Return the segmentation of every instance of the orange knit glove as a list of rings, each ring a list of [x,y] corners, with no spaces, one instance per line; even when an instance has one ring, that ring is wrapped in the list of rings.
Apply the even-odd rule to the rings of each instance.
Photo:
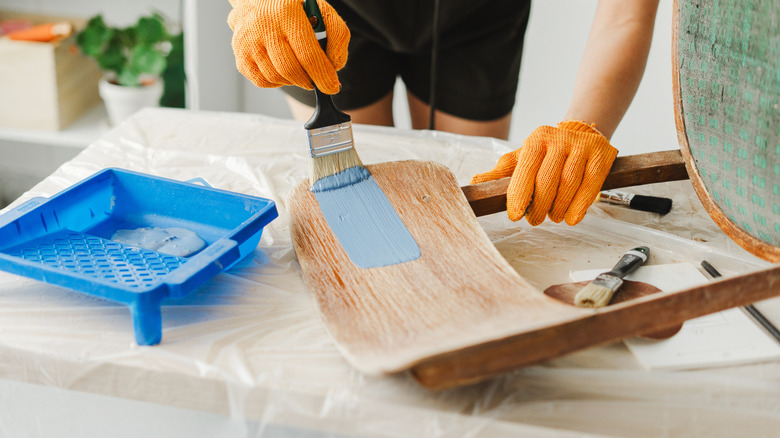
[[[547,215],[556,223],[564,219],[570,226],[580,222],[602,186],[618,152],[601,133],[588,124],[577,121],[563,121],[555,127],[543,126],[536,129],[524,142],[521,148],[502,156],[492,171],[476,175],[472,179],[472,184],[512,176],[507,192],[507,210],[510,220],[517,221],[524,216],[532,226],[542,223]]]
[[[322,0],[318,1],[327,32],[327,56],[321,49],[303,8],[303,0],[229,0],[233,8],[228,17],[228,23],[234,32],[232,42],[238,70],[258,87],[271,88],[286,85],[294,85],[311,90],[314,84],[327,95],[339,92],[340,84],[336,72],[346,64],[350,33],[345,23],[330,5]]]

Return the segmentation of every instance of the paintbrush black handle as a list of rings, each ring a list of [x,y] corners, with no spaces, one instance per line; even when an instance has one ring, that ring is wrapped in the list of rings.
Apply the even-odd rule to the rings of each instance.
[[[615,266],[607,274],[621,278],[621,279],[644,263],[647,259],[649,255],[649,248],[644,246],[637,247],[625,253]]]
[[[351,121],[351,117],[347,114],[339,110],[334,103],[331,96],[320,91],[316,86],[314,87],[316,103],[314,112],[312,116],[303,126],[308,130],[317,129],[349,122]]]
[[[650,196],[640,195],[634,195],[629,205],[631,209],[655,213],[663,215],[668,214],[672,207],[672,200],[668,198]]]
[[[314,89],[316,102],[315,106],[315,110],[311,118],[304,125],[307,130],[316,129],[348,122],[351,122],[351,117],[347,114],[339,110],[334,103],[331,96],[322,92],[315,84]],[[321,48],[327,54],[327,35],[324,21],[320,10],[316,0],[304,0],[303,7],[312,26]]]
[[[309,21],[315,33],[315,35],[323,51],[326,51],[327,47],[327,35],[324,20],[316,0],[304,0],[303,7]]]

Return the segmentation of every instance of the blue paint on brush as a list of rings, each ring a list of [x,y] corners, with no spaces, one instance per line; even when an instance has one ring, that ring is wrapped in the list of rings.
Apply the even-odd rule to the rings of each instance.
[[[354,184],[372,177],[370,173],[365,167],[359,166],[354,166],[338,173],[319,179],[312,185],[311,190],[314,193],[342,188]]]
[[[351,260],[357,267],[364,268],[381,267],[414,260],[420,257],[421,253],[418,245],[369,171],[361,166],[356,166],[321,179],[315,182],[311,189],[329,226]]]

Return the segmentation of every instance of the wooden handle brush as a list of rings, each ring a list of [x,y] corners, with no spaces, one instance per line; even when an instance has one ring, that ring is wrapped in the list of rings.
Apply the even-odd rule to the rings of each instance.
[[[599,308],[608,305],[616,291],[622,286],[624,277],[628,274],[633,271],[646,261],[649,255],[649,248],[643,246],[632,249],[624,254],[616,265],[609,271],[599,275],[575,295],[574,300],[574,304],[579,307],[584,307]]]
[[[307,128],[311,158],[311,180],[312,186],[316,191],[318,181],[341,173],[351,168],[354,174],[342,181],[330,180],[328,184],[329,188],[340,185],[345,185],[355,182],[356,177],[366,179],[368,174],[354,148],[351,121],[351,117],[337,108],[330,95],[323,93],[315,84],[314,89],[316,101],[313,116],[303,125]],[[304,0],[303,7],[311,24],[321,48],[327,53],[327,35],[323,18],[316,0]]]

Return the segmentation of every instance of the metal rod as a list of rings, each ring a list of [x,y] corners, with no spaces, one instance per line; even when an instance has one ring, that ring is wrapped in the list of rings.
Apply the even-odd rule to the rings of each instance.
[[[744,308],[753,319],[760,325],[776,340],[780,343],[780,330],[775,326],[756,308],[752,304],[744,307]],[[704,260],[700,263],[703,269],[714,278],[717,278],[722,276],[710,263]]]

